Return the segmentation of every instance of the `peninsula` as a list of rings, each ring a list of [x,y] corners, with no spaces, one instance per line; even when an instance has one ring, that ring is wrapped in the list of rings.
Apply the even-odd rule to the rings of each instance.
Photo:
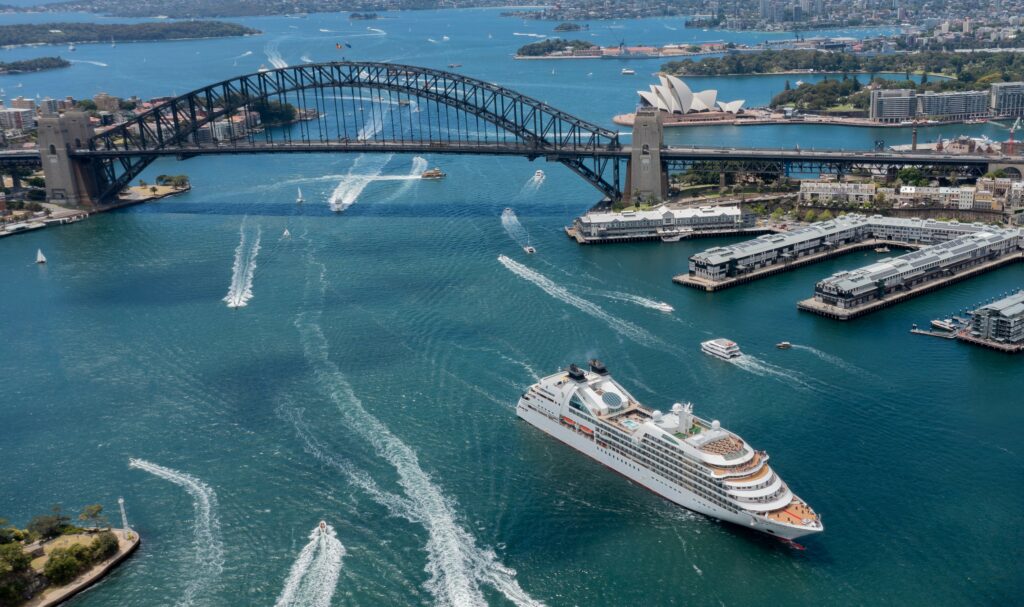
[[[78,22],[66,22],[8,25],[0,26],[0,46],[47,44],[62,44],[118,41],[129,42],[194,39],[251,35],[258,34],[258,30],[232,23],[216,21],[187,21],[177,22],[102,24]]]

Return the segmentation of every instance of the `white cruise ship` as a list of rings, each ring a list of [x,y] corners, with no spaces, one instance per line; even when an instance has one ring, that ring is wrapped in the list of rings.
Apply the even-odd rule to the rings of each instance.
[[[822,519],[789,488],[768,464],[769,454],[754,449],[738,436],[721,427],[718,421],[708,421],[693,415],[692,405],[675,404],[669,414],[645,407],[611,377],[599,361],[593,360],[587,372],[573,364],[565,371],[544,378],[524,392],[517,405],[517,415],[534,426],[634,481],[685,508],[787,540],[823,531]]]
[[[739,346],[733,341],[723,338],[716,338],[718,339],[709,340],[701,343],[701,350],[707,354],[726,360],[737,357],[742,356]]]

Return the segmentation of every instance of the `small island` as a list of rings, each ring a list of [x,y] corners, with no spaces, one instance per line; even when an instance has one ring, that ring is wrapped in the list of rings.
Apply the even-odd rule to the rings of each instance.
[[[185,21],[173,22],[122,24],[75,23],[66,22],[8,25],[0,26],[0,46],[105,42],[135,42],[165,40],[178,40],[252,35],[261,33],[257,30],[233,23],[215,21]]]
[[[584,31],[589,29],[589,25],[582,25],[570,22],[563,22],[556,26],[554,29],[555,32],[569,32]]]
[[[32,59],[7,62],[0,62],[0,75],[27,73],[67,67],[71,65],[70,62],[60,57],[40,57]]]
[[[597,45],[587,41],[581,40],[566,40],[559,38],[555,38],[536,42],[525,45],[519,48],[516,53],[516,57],[540,57],[549,56],[557,52],[586,50],[589,49],[598,49]]]
[[[23,530],[12,525],[0,518],[0,605],[15,607],[49,607],[63,602],[89,587],[108,573],[130,555],[139,545],[139,537],[131,529],[111,529],[100,504],[92,504],[84,507],[76,519],[86,527],[75,526],[59,505],[54,506],[50,513],[33,517]]]
[[[373,12],[363,13],[354,12],[349,15],[349,20],[375,20],[379,18],[378,14]]]

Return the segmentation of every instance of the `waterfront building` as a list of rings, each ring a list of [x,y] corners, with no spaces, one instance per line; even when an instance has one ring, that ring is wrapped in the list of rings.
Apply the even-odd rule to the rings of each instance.
[[[717,91],[712,89],[698,92],[694,92],[680,79],[674,76],[659,76],[660,84],[650,85],[650,91],[636,91],[640,97],[642,107],[652,107],[671,114],[687,114],[705,112],[720,112],[730,114],[736,114],[742,111],[744,100],[725,102],[717,100]]]
[[[990,229],[968,234],[925,248],[850,271],[839,272],[817,283],[814,292],[814,298],[817,302],[845,309],[858,307],[897,291],[905,291],[933,279],[954,274],[958,272],[1002,257],[1020,252],[1020,229]]]
[[[35,111],[36,107],[36,103],[34,99],[21,96],[19,96],[10,100],[10,107],[16,109],[26,109]]]
[[[42,115],[56,115],[59,111],[59,101],[54,99],[47,97],[39,102],[39,113]]]
[[[697,208],[671,208],[665,204],[649,210],[613,212],[592,212],[576,218],[573,225],[577,238],[584,242],[610,242],[615,241],[666,238],[708,231],[730,231],[754,228],[756,217],[736,206],[709,206]]]
[[[845,182],[830,180],[803,180],[800,184],[800,190],[798,196],[798,203],[802,205],[809,205],[833,203],[858,204],[873,202],[878,188],[875,182]]]
[[[927,91],[917,96],[917,115],[945,121],[954,120],[965,120],[988,116],[990,111],[990,93],[986,91],[957,91],[938,93],[931,91]]]
[[[791,262],[809,256],[834,250],[839,247],[859,243],[871,239],[922,246],[945,242],[964,235],[982,232],[992,228],[980,223],[946,222],[913,218],[903,218],[850,214],[827,221],[819,222],[784,233],[764,235],[754,239],[727,246],[715,247],[693,255],[689,261],[689,275],[708,280],[721,281],[775,265]]]
[[[1024,82],[1000,82],[991,85],[991,112],[993,116],[1000,117],[1015,117],[1024,116]]]
[[[869,116],[871,120],[879,122],[901,122],[911,119],[916,113],[916,103],[914,90],[906,89],[877,89],[870,92]]]
[[[973,337],[1009,344],[1024,344],[1024,289],[1014,294],[981,307],[973,311],[970,332]]]

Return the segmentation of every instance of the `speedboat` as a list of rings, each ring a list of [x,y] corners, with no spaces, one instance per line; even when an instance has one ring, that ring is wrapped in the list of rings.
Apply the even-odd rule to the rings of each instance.
[[[265,73],[270,71],[265,65],[261,64],[258,69],[258,73]]]
[[[621,72],[621,75],[635,75],[636,71],[630,68],[622,68]]]
[[[451,63],[447,66],[452,69],[458,68],[463,66],[459,63]]]
[[[318,527],[318,531],[322,534],[327,532],[327,523],[323,520],[322,519],[319,523]]]
[[[532,246],[531,245],[527,245],[523,247],[524,251],[528,254],[532,254],[536,253],[536,249]]]
[[[534,176],[535,179],[540,180],[545,178],[545,174],[543,170],[536,170]]]
[[[706,341],[701,343],[701,351],[712,356],[726,360],[742,356],[739,346],[733,341],[723,338],[718,338]]]
[[[301,188],[297,188],[297,194],[296,203],[300,204],[304,202],[304,198],[301,191]]]
[[[72,52],[76,51],[76,48],[74,44],[72,43],[73,44],[69,44],[67,51]]]
[[[37,251],[36,263],[39,264],[45,264],[47,261],[40,248]]]
[[[791,343],[787,341],[782,341],[784,342],[780,342],[775,346],[779,349],[783,349],[783,350],[792,348],[792,344]]]
[[[446,173],[442,172],[440,168],[436,167],[425,171],[421,174],[421,179],[432,180],[437,180],[446,177]]]

